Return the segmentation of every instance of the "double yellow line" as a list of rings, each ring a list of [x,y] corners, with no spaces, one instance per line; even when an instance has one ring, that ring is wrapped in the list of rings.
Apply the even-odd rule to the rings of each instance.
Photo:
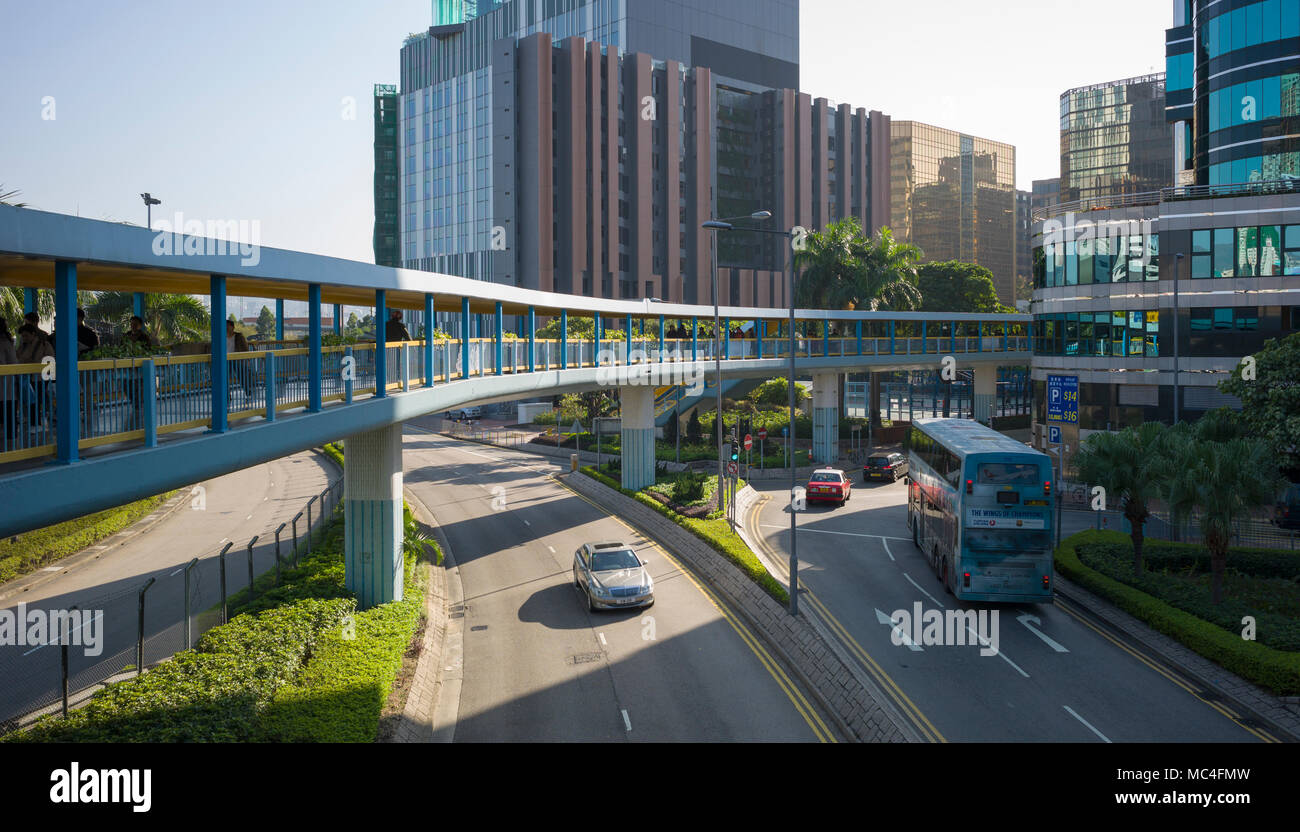
[[[882,689],[894,702],[926,742],[947,743],[946,739],[894,681],[867,652],[812,591],[800,585],[799,598],[808,601],[814,612],[826,623],[833,633],[846,647],[852,656],[857,659]],[[768,555],[772,563],[779,568],[783,560],[759,531],[757,520],[762,506],[769,498],[765,497],[753,504],[746,518],[746,523],[751,537]]]
[[[730,625],[773,678],[821,743],[837,743],[835,735],[780,665],[752,632],[712,591],[697,580],[694,575],[669,553],[631,525],[553,475],[549,475],[555,481],[603,513],[623,525],[632,533],[647,540],[652,548],[659,553],[693,584]]]
[[[1205,698],[1199,691],[1184,680],[1164,667],[1095,625],[1069,604],[1064,602],[1058,593],[1055,600],[1055,606],[1176,685],[1228,718],[1244,730],[1264,742],[1269,743],[1278,743],[1282,741],[1266,731],[1256,729],[1244,723],[1241,716],[1228,706]]]

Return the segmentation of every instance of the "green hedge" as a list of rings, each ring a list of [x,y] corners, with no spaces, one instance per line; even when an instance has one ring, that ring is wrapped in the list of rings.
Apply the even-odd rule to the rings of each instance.
[[[0,541],[0,584],[35,571],[55,561],[73,554],[130,526],[159,507],[176,492],[163,494],[25,533],[16,538]]]
[[[28,730],[5,737],[5,741],[165,742],[170,741],[279,742],[287,741],[370,742],[375,740],[382,711],[423,612],[423,571],[417,568],[421,546],[406,547],[404,600],[357,612],[355,599],[344,585],[343,520],[337,514],[296,567],[283,567],[279,583],[273,570],[255,579],[252,596],[246,589],[230,598],[231,622],[205,632],[194,649],[182,652],[143,675],[106,687],[65,720],[49,716]],[[441,558],[434,544],[432,554]]]
[[[1122,545],[1130,538],[1120,532],[1087,530],[1066,538],[1056,551],[1055,564],[1057,571],[1089,590],[1109,600],[1130,614],[1232,672],[1279,695],[1300,695],[1300,653],[1284,651],[1240,638],[1240,629],[1227,630],[1088,566],[1080,560],[1077,549],[1091,545]]]
[[[724,518],[707,520],[683,517],[646,494],[623,489],[618,482],[588,466],[581,469],[583,473],[655,510],[700,538],[731,562],[772,597],[783,604],[788,603],[789,597],[785,588],[769,573],[749,547],[730,527]]]
[[[324,630],[339,626],[355,609],[355,599],[304,599],[287,606],[234,617],[229,623],[206,632],[194,649],[182,652],[143,675],[114,684],[96,693],[83,707],[71,712],[66,720],[48,716],[27,731],[4,738],[12,742],[247,742],[262,739],[258,713],[278,688],[294,676]]]
[[[1293,608],[1300,590],[1291,574],[1275,574],[1294,572],[1296,564],[1283,562],[1297,560],[1296,556],[1283,553],[1259,552],[1251,559],[1229,557],[1229,571],[1246,573],[1263,582],[1278,595],[1276,608],[1236,598],[1227,598],[1215,605],[1206,591],[1189,580],[1189,576],[1209,573],[1209,553],[1201,546],[1186,544],[1164,544],[1153,548],[1152,557],[1148,558],[1144,547],[1146,569],[1141,577],[1134,575],[1132,567],[1133,556],[1131,542],[1125,542],[1083,544],[1076,546],[1076,553],[1082,563],[1127,585],[1137,588],[1178,608],[1229,631],[1240,631],[1243,616],[1255,616],[1259,641],[1267,646],[1290,652],[1300,651],[1300,621],[1295,620]],[[1248,560],[1271,574],[1266,577],[1253,572],[1245,565]]]

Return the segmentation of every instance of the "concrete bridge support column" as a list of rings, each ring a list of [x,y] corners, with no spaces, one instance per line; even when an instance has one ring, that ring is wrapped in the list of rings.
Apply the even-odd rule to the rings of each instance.
[[[621,417],[621,484],[624,489],[638,490],[654,483],[656,469],[655,448],[654,401],[655,387],[646,385],[620,387]]]
[[[839,377],[838,373],[815,373],[813,377],[813,462],[820,464],[833,464],[838,458]]]
[[[974,369],[973,400],[973,415],[975,420],[986,425],[990,424],[994,409],[996,393],[997,367],[992,365],[977,365]]]
[[[398,424],[347,438],[344,470],[345,506],[345,586],[357,596],[359,608],[365,609],[403,597],[402,431]]]

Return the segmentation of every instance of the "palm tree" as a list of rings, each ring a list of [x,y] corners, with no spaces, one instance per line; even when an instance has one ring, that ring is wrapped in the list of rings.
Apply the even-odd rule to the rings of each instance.
[[[145,327],[159,343],[170,343],[207,340],[210,333],[210,319],[208,311],[197,298],[186,294],[145,294],[143,316]],[[87,316],[92,319],[108,322],[125,330],[134,311],[134,298],[132,292],[110,291],[100,293],[87,307]]]
[[[854,308],[885,309],[896,311],[904,311],[918,308],[923,300],[918,286],[917,265],[924,255],[916,245],[895,242],[891,229],[883,226],[866,246],[861,255],[865,265],[860,299]]]
[[[0,287],[0,317],[4,318],[10,326],[11,330],[15,330],[22,322],[25,312],[24,289],[16,287]],[[50,290],[37,290],[37,306],[36,310],[44,321],[53,318],[55,311],[55,303],[54,292]]]
[[[1234,525],[1240,520],[1248,517],[1253,509],[1272,502],[1283,481],[1277,470],[1275,458],[1267,443],[1258,439],[1238,438],[1223,442],[1206,442],[1186,433],[1180,433],[1172,444],[1168,501],[1175,522],[1185,522],[1194,512],[1199,512],[1202,535],[1210,554],[1212,578],[1212,602],[1219,605],[1223,597],[1223,577]]]
[[[864,243],[861,231],[855,218],[850,217],[830,224],[826,229],[808,234],[805,248],[795,253],[794,264],[799,273],[795,295],[796,304],[804,308],[837,309],[851,308],[858,297],[861,284]]]
[[[1149,501],[1165,495],[1171,473],[1168,449],[1172,442],[1169,429],[1160,422],[1148,422],[1136,427],[1129,427],[1117,433],[1099,432],[1089,436],[1076,456],[1075,463],[1084,482],[1104,487],[1107,499],[1120,499],[1124,515],[1130,525],[1134,556],[1134,574],[1143,575],[1143,555],[1144,525],[1149,517]]]
[[[11,202],[13,198],[19,195],[22,191],[16,190],[5,191],[3,183],[0,183],[0,204],[9,205],[16,207],[27,207],[27,203],[17,202]]]

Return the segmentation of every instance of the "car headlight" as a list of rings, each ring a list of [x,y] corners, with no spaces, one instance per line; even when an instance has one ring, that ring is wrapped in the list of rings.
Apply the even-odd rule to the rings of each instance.
[[[592,580],[591,585],[595,594],[606,597],[611,596],[611,592],[598,581]]]

